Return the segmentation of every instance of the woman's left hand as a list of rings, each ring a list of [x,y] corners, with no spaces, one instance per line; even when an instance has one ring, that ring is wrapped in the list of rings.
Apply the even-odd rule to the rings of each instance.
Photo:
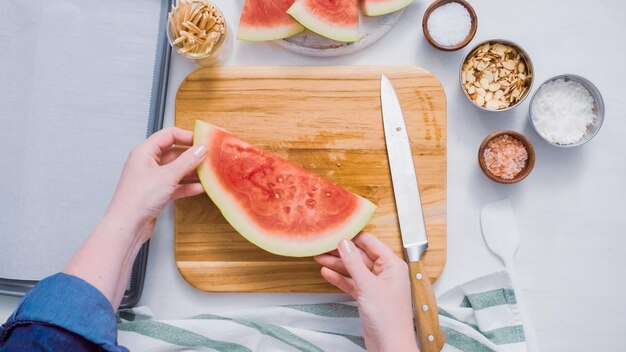
[[[156,218],[170,200],[192,196],[203,193],[203,189],[197,178],[195,170],[204,158],[206,153],[206,148],[203,144],[189,148],[193,142],[193,132],[174,127],[158,131],[131,151],[124,167],[116,190],[107,212],[107,218],[113,218],[125,225],[138,226],[142,242],[150,238]]]
[[[343,240],[339,243],[338,250],[313,257],[322,267],[321,274],[327,281],[353,297],[357,301],[360,318],[362,323],[365,343],[368,351],[418,351],[413,325],[413,315],[411,303],[411,293],[408,268],[407,263],[395,254],[393,250],[375,236],[369,233],[360,233],[353,241]]]

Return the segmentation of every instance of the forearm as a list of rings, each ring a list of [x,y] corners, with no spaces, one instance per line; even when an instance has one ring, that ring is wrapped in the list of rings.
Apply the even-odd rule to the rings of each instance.
[[[391,352],[395,351],[412,352],[420,352],[416,342],[415,338],[403,338],[405,337],[395,340],[383,345],[383,347],[379,350],[382,352],[387,352],[387,351]]]
[[[141,244],[133,247],[133,251],[126,257],[123,265],[122,270],[119,276],[116,291],[117,295],[114,302],[116,302],[115,307],[119,307],[129,283],[131,275],[132,268],[136,258],[138,254],[141,249]]]
[[[170,128],[155,133],[144,143],[133,149],[125,165],[107,214],[67,265],[63,272],[79,277],[97,288],[109,301],[114,309],[118,308],[125,290],[133,263],[142,244],[149,239],[155,224],[156,218],[170,200],[199,194],[203,192],[200,182],[181,183],[202,161],[206,153],[206,146],[199,145],[186,149],[179,146],[191,146],[193,142],[193,132],[175,128]]]
[[[378,334],[366,334],[366,346],[368,346],[368,351],[389,352],[397,351],[410,352],[419,352],[419,350],[415,334],[412,323],[409,328],[404,326],[389,329],[378,327]],[[391,324],[386,327],[389,327],[394,324]]]
[[[396,351],[415,352],[419,352],[417,345],[417,337],[415,333],[412,315],[409,315],[404,321],[404,323],[394,327],[392,332],[390,332],[391,339],[388,340],[387,348],[383,349],[383,351]],[[395,324],[391,323],[386,326],[392,326]],[[401,320],[401,317],[397,317],[398,320]]]
[[[126,288],[132,265],[145,237],[140,234],[145,230],[147,224],[132,220],[112,214],[107,214],[101,221],[81,247],[70,260],[64,269],[64,273],[76,276],[88,282],[100,291],[112,305],[115,311],[118,308]]]

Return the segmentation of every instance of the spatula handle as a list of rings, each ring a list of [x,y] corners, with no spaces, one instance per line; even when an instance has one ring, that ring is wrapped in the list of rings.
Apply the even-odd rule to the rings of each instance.
[[[413,308],[420,345],[420,352],[437,352],[441,351],[445,343],[445,336],[441,330],[439,325],[438,308],[429,278],[426,275],[421,261],[409,262],[410,279],[412,294]]]

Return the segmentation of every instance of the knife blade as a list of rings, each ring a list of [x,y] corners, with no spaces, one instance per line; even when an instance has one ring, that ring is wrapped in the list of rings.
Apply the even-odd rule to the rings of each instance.
[[[403,245],[409,266],[414,315],[416,323],[421,350],[426,352],[435,351],[441,351],[445,342],[445,335],[440,331],[437,305],[430,281],[425,273],[421,258],[428,247],[428,242],[418,184],[413,161],[413,156],[402,110],[401,105],[393,85],[387,76],[381,75],[381,101],[384,132],[395,200]]]

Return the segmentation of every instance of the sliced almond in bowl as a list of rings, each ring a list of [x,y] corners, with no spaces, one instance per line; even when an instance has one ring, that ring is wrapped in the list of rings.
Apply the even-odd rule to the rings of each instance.
[[[492,40],[478,45],[475,49],[468,54],[461,67],[461,85],[467,97],[476,105],[484,109],[497,111],[506,110],[515,106],[525,98],[531,86],[533,77],[530,62],[525,52],[514,43],[498,40]]]

